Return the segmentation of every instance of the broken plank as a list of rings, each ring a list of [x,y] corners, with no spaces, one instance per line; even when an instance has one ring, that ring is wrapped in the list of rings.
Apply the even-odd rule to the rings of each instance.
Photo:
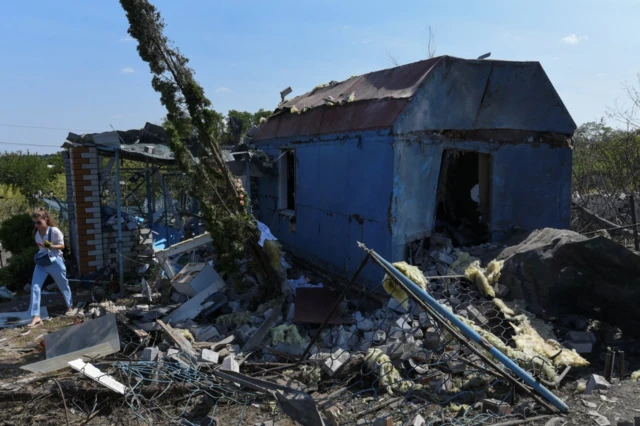
[[[118,313],[116,316],[118,321],[123,324],[134,333],[138,337],[143,341],[149,338],[149,334],[144,330],[128,319],[124,314]]]
[[[177,332],[170,326],[164,323],[162,320],[158,319],[156,322],[162,329],[180,348],[183,352],[190,355],[195,356],[192,346],[188,340],[183,336]]]
[[[102,371],[91,364],[85,362],[81,359],[76,359],[67,363],[67,364],[84,375],[92,379],[114,391],[123,395],[125,394],[127,388],[112,377]]]
[[[270,316],[263,323],[253,334],[242,348],[242,352],[246,353],[255,350],[263,341],[271,330],[274,322],[281,311],[282,304],[279,304],[273,308]]]
[[[162,319],[166,323],[177,323],[197,317],[203,309],[210,307],[211,306],[206,306],[205,300],[214,294],[222,290],[225,286],[225,282],[221,279],[208,287],[180,306]]]

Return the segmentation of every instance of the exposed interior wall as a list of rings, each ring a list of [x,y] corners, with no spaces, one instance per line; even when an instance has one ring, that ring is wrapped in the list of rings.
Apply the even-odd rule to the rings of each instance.
[[[398,137],[394,144],[394,166],[392,216],[393,229],[392,238],[392,260],[405,260],[407,243],[431,235],[435,225],[438,183],[444,150],[461,150],[479,153],[478,172],[480,182],[480,175],[490,176],[490,182],[485,181],[480,190],[489,201],[488,223],[492,241],[498,241],[506,237],[512,229],[531,230],[544,227],[568,228],[570,223],[571,168],[572,154],[570,148],[551,147],[545,144],[508,144],[492,142],[432,140],[417,135]]]
[[[284,245],[294,250],[296,254],[346,277],[355,272],[365,253],[357,247],[357,241],[362,242],[385,257],[390,259],[391,251],[390,203],[392,192],[393,150],[391,136],[382,132],[369,132],[353,135],[340,134],[306,140],[279,140],[262,142],[256,146],[274,158],[282,154],[282,149],[295,149],[295,215],[280,210],[281,177],[260,177],[259,208],[259,219],[268,226]],[[379,283],[383,275],[379,268],[369,264],[362,273],[363,278]]]
[[[418,141],[397,140],[394,144],[392,219],[392,261],[406,260],[406,247],[409,242],[415,241],[429,236],[434,224],[434,210],[442,150],[440,142],[430,143],[425,143]]]

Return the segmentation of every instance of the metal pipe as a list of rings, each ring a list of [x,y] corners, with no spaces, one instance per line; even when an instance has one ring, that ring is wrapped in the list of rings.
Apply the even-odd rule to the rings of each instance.
[[[115,153],[116,173],[116,195],[117,217],[118,254],[119,266],[119,296],[124,297],[124,264],[123,251],[122,228],[122,215],[121,198],[120,175],[120,160],[119,156],[120,152],[118,149]]]
[[[498,360],[527,384],[540,394],[562,412],[568,412],[568,406],[560,399],[516,363],[493,346],[468,325],[461,320],[452,312],[439,303],[428,293],[410,280],[403,274],[398,271],[394,266],[378,255],[375,251],[366,249],[371,256],[388,270],[410,290],[415,295],[431,307],[439,314],[460,330],[464,336],[485,348],[492,356]]]
[[[618,377],[621,381],[624,376],[625,372],[625,352],[623,351],[619,351],[618,354]]]
[[[605,361],[604,374],[605,379],[610,382],[611,380],[612,373],[613,369],[614,355],[612,349],[608,347]]]
[[[474,354],[484,361],[487,366],[492,367],[486,369],[490,374],[501,377],[510,382],[520,390],[530,396],[537,402],[552,413],[554,408],[539,396],[530,388],[506,372],[500,367],[487,355],[481,351],[466,338],[454,327],[429,305],[419,298],[396,277],[392,273],[392,272],[374,258],[374,262],[383,269],[383,271],[393,279],[395,283],[399,286],[432,318],[451,334],[457,340]]]

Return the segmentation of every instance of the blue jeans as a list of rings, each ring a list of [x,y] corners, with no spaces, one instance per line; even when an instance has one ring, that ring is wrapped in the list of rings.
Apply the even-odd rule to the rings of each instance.
[[[55,257],[50,265],[45,267],[36,264],[34,271],[32,281],[30,311],[32,316],[40,316],[40,311],[41,289],[49,273],[53,278],[61,292],[68,308],[72,307],[72,295],[66,275],[66,268],[62,259],[58,257]]]

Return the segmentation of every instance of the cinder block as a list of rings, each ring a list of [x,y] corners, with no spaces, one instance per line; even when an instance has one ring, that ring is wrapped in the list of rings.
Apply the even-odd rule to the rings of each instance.
[[[101,219],[94,218],[90,218],[85,220],[85,222],[88,224],[99,224],[101,223]]]
[[[202,349],[199,359],[200,362],[210,363],[217,364],[219,360],[219,355],[217,352],[210,350],[206,349]]]
[[[97,160],[97,156],[93,153],[91,152],[87,152],[85,153],[81,153],[80,158],[87,159],[91,159],[96,158]]]
[[[97,249],[99,250],[93,250],[87,252],[89,253],[86,253],[90,256],[102,255],[103,254],[103,250],[101,249]]]
[[[92,196],[93,194],[95,196],[100,195],[96,192],[100,190],[99,189],[98,185],[94,185],[90,186],[85,186],[83,189],[86,191],[92,192]],[[96,193],[93,192],[95,191]]]
[[[89,208],[85,208],[84,211],[87,213],[99,213],[101,209],[99,208],[101,207],[93,207]]]

